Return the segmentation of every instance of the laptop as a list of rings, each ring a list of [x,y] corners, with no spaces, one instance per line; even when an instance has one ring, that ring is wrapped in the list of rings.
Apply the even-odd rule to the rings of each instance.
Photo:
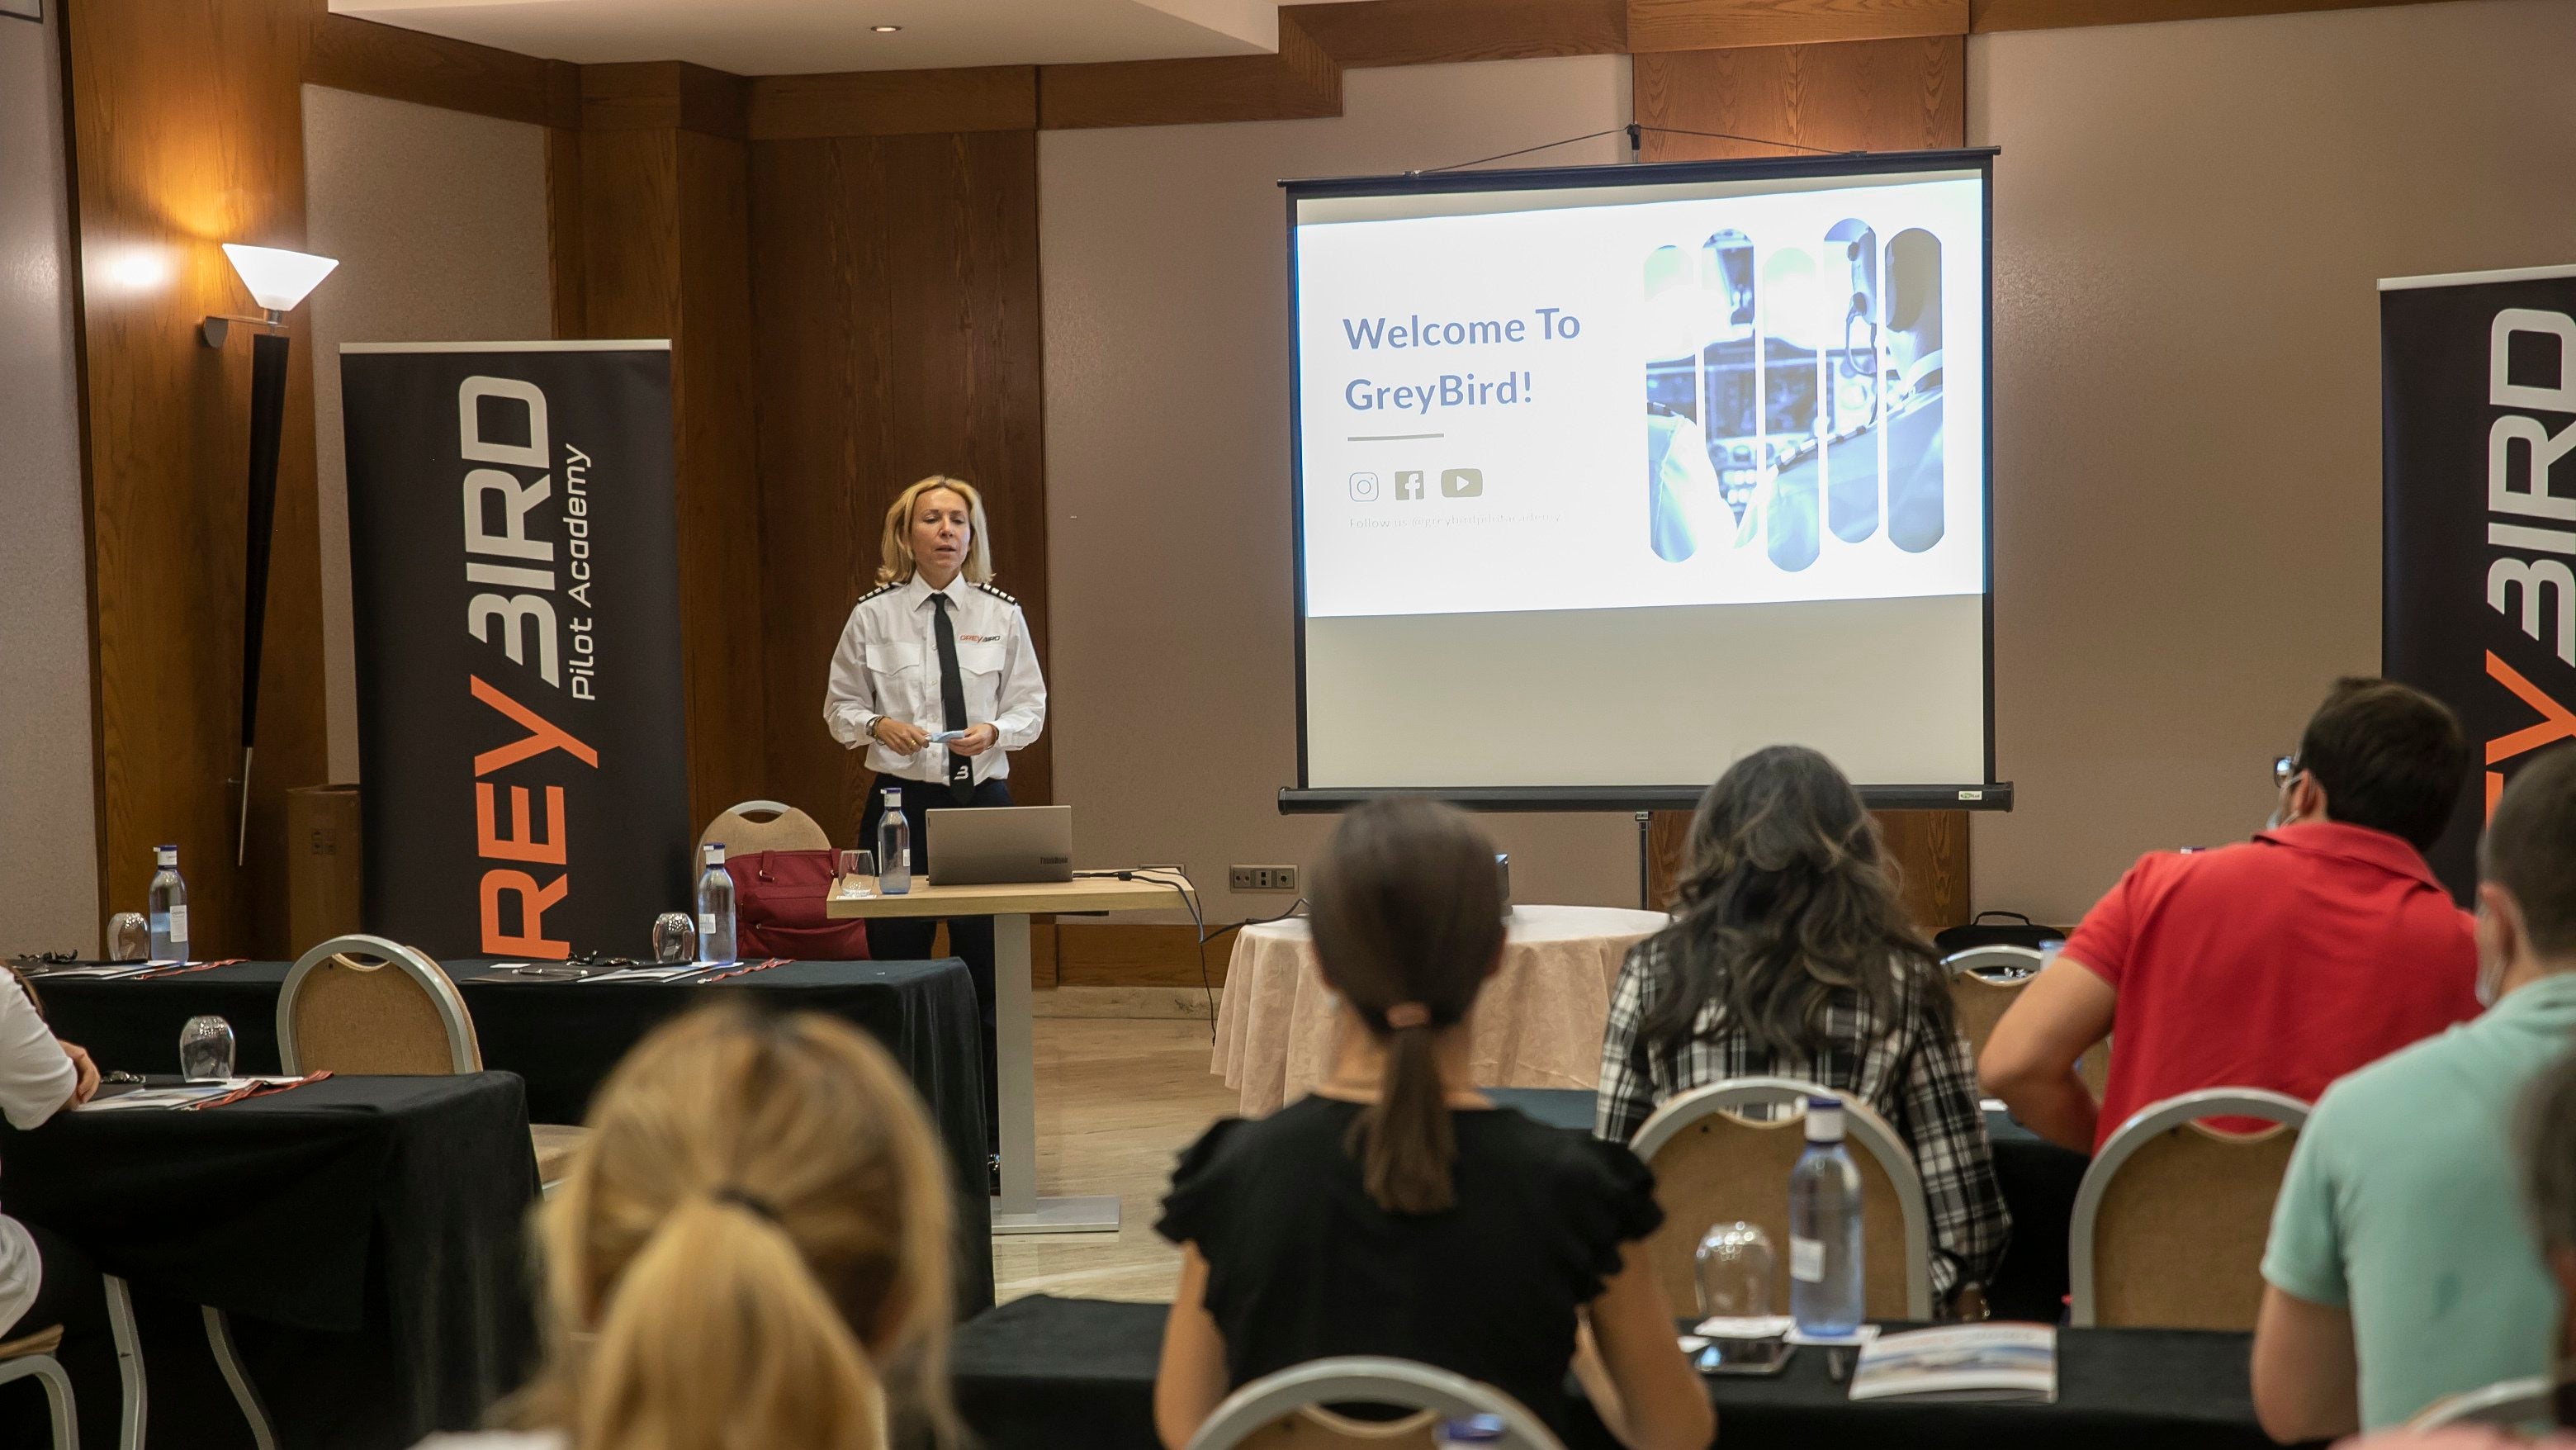
[[[931,809],[925,813],[925,843],[930,860],[928,880],[932,886],[1060,883],[1072,880],[1070,806]]]

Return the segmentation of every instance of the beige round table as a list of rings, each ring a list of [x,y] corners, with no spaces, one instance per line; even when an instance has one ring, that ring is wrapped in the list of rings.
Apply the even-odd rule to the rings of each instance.
[[[1610,993],[1629,947],[1666,924],[1664,914],[1631,909],[1532,905],[1513,909],[1501,966],[1480,995],[1473,1020],[1473,1069],[1479,1086],[1594,1088]],[[1221,998],[1212,1067],[1239,1095],[1244,1116],[1263,1116],[1308,1091],[1329,1072],[1341,1009],[1319,971],[1307,922],[1292,920],[1245,928],[1234,948]]]

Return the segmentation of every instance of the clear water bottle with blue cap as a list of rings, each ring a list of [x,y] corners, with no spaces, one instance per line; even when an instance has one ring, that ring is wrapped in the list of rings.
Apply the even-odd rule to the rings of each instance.
[[[1434,1430],[1433,1443],[1442,1450],[1450,1450],[1454,1447],[1489,1447],[1504,1444],[1506,1437],[1505,1421],[1499,1415],[1479,1414],[1463,1418],[1440,1421]]]
[[[1860,1176],[1844,1142],[1844,1109],[1840,1099],[1811,1096],[1805,1115],[1806,1147],[1793,1166],[1789,1185],[1790,1291],[1792,1321],[1803,1336],[1824,1339],[1850,1337],[1863,1325],[1863,1229]]]
[[[155,961],[188,961],[190,937],[186,887],[177,865],[177,847],[169,843],[156,847],[156,871],[148,887],[148,958]]]
[[[883,793],[877,845],[878,891],[881,895],[908,894],[910,875],[910,847],[908,822],[902,810],[900,788],[889,787]]]
[[[702,848],[704,863],[695,893],[697,949],[697,961],[703,964],[729,963],[737,959],[735,888],[725,864],[725,845],[713,842]]]

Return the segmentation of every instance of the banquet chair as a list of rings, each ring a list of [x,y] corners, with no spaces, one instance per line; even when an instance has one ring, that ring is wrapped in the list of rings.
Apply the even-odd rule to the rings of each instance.
[[[2406,1429],[2421,1432],[2456,1425],[2481,1425],[2510,1429],[2551,1424],[2555,1417],[2555,1381],[2545,1375],[2507,1380],[2440,1399],[2408,1421]]]
[[[291,1075],[316,1071],[379,1075],[442,1075],[480,1072],[482,1063],[473,1023],[455,983],[438,964],[413,948],[371,935],[333,937],[308,951],[291,968],[279,995],[276,1029],[282,1068]],[[587,1130],[573,1125],[531,1124],[530,1133],[541,1185],[550,1190],[562,1177]]]
[[[1776,1247],[1788,1245],[1787,1188],[1790,1168],[1804,1149],[1803,1101],[1815,1095],[1840,1099],[1862,1186],[1865,1273],[1864,1306],[1869,1319],[1930,1320],[1932,1316],[1928,1206],[1909,1148],[1892,1127],[1863,1100],[1817,1084],[1784,1077],[1748,1077],[1722,1080],[1667,1100],[1639,1129],[1630,1147],[1653,1171],[1664,1222],[1647,1241],[1648,1258],[1672,1303],[1682,1310],[1697,1304],[1696,1251],[1700,1239],[1713,1224],[1740,1220],[1760,1227]],[[1744,1109],[1788,1106],[1799,1111],[1767,1119],[1749,1116]]]
[[[2001,944],[1967,949],[1943,958],[1940,965],[1945,973],[1960,1033],[1968,1041],[1972,1059],[1981,1056],[1998,1022],[2043,964],[2044,958],[2033,948]],[[2107,1082],[2108,1040],[2081,1056],[2077,1073],[2099,1100]]]
[[[1482,1415],[1502,1421],[1504,1450],[1562,1450],[1561,1442],[1530,1411],[1499,1389],[1428,1365],[1400,1359],[1356,1356],[1320,1359],[1254,1380],[1237,1390],[1215,1409],[1187,1445],[1194,1450],[1432,1450],[1439,1422]],[[1385,1405],[1415,1412],[1393,1421],[1360,1421],[1325,1408],[1335,1404]]]
[[[2279,1186],[2309,1107],[2285,1094],[2254,1088],[2214,1088],[2187,1093],[2150,1105],[2121,1125],[2102,1145],[2080,1183],[2070,1226],[2070,1322],[2076,1326],[2134,1326],[2251,1331],[2264,1285],[2259,1267]],[[2223,1133],[2200,1123],[2212,1117],[2255,1118],[2271,1125],[2252,1133]]]
[[[40,1382],[48,1401],[54,1450],[77,1450],[77,1424],[74,1391],[65,1370],[53,1354],[64,1338],[63,1326],[56,1325],[0,1343],[0,1384],[32,1376]]]
[[[699,839],[700,847],[719,842],[726,846],[728,858],[768,850],[831,850],[832,840],[822,826],[801,809],[779,802],[764,799],[741,802],[727,809],[711,821]]]

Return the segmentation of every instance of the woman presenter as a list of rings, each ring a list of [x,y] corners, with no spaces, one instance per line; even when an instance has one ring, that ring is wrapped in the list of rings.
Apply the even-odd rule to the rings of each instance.
[[[887,787],[897,788],[910,831],[914,880],[928,872],[931,843],[924,814],[931,809],[1009,806],[1008,753],[1033,743],[1043,730],[1047,695],[1026,621],[1017,600],[993,587],[986,513],[977,490],[961,480],[935,474],[907,487],[886,513],[876,587],[853,607],[831,666],[824,714],[831,733],[848,748],[866,747],[866,764],[878,775],[863,814],[859,845],[872,849]],[[993,928],[990,916],[948,920],[950,947],[970,968],[981,1009],[988,1153],[998,1144]],[[869,921],[870,952],[884,959],[921,959],[930,954],[935,918],[882,918]]]

